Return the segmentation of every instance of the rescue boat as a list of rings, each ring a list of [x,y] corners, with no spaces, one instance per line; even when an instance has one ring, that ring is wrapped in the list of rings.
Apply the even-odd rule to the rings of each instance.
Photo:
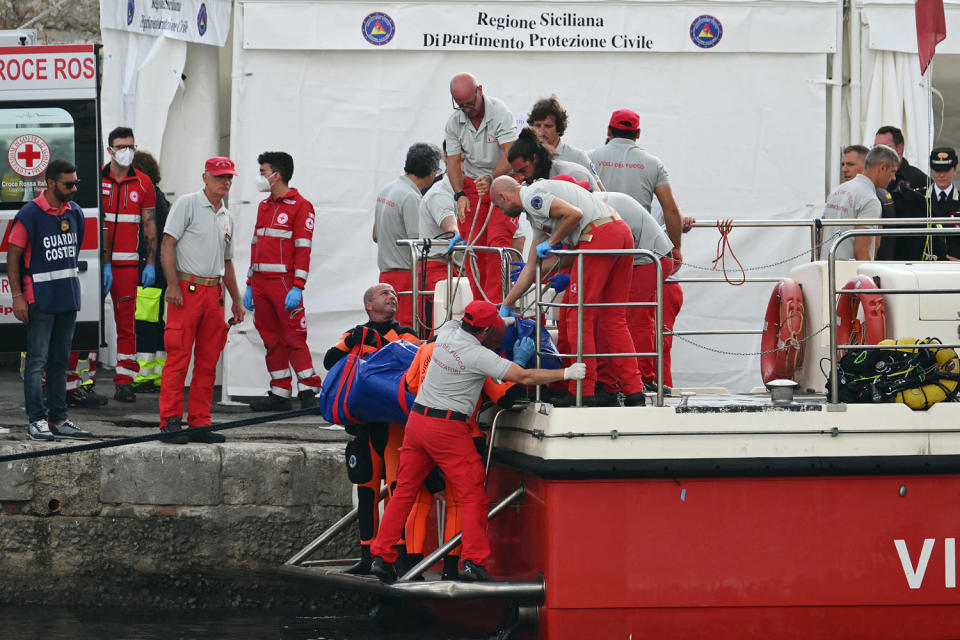
[[[411,579],[435,565],[443,547],[393,585],[336,572],[348,562],[309,561],[310,555],[349,521],[343,520],[287,563],[283,572],[333,587],[366,591],[394,602],[418,603],[440,617],[493,619],[502,637],[566,640],[589,638],[947,638],[960,636],[960,591],[957,586],[956,539],[960,533],[960,403],[955,402],[960,318],[960,262],[903,263],[836,261],[829,259],[796,266],[789,274],[788,314],[768,314],[767,328],[792,380],[773,379],[749,393],[729,393],[721,389],[658,389],[644,407],[560,408],[534,398],[512,410],[490,410],[485,416],[489,427],[488,492],[493,506],[488,528],[493,552],[487,566],[496,583],[464,583]],[[905,402],[845,403],[838,401],[839,352],[885,348],[907,336],[938,339],[945,355],[936,360],[949,385],[941,400],[918,408]],[[860,309],[843,314],[855,295]],[[784,341],[784,328],[802,334]],[[924,232],[882,230],[878,235]],[[867,231],[842,233],[848,239]]]

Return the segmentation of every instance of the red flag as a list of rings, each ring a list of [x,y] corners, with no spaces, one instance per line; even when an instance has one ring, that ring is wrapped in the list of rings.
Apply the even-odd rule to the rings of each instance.
[[[915,9],[917,40],[921,74],[925,72],[935,53],[936,45],[946,38],[946,30],[943,0],[916,0]]]

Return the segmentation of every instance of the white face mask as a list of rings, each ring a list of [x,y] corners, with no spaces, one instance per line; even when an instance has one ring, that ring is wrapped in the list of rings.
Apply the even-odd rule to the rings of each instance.
[[[128,167],[132,164],[134,157],[134,150],[130,148],[126,148],[115,151],[114,156],[114,160],[121,166]]]
[[[267,192],[271,190],[271,185],[269,181],[269,176],[260,175],[256,177],[255,181],[255,185],[259,192]],[[274,174],[270,174],[271,176]]]

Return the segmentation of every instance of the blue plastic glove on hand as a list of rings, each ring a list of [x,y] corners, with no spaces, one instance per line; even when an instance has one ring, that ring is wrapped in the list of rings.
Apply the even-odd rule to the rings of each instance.
[[[553,276],[548,279],[548,282],[557,293],[563,292],[570,284],[570,275],[561,273]]]
[[[513,362],[519,366],[526,367],[530,360],[536,352],[536,346],[534,340],[530,337],[523,337],[515,342],[513,349]]]
[[[243,296],[242,303],[245,308],[250,311],[254,310],[252,287],[251,285],[247,285],[245,292]]]
[[[542,259],[547,258],[552,251],[561,247],[561,243],[552,246],[546,240],[537,245],[536,251],[538,257]]]
[[[501,305],[499,312],[499,316],[502,318],[507,318],[512,316],[512,306],[506,305]]]
[[[302,289],[294,286],[288,293],[285,299],[284,305],[286,310],[291,310],[298,307],[302,301]]]
[[[109,292],[112,287],[113,278],[112,273],[112,265],[110,264],[105,265],[103,270],[104,272],[103,287],[105,292]]]
[[[521,261],[519,262],[511,262],[510,281],[515,284],[520,274],[526,263]]]
[[[141,287],[152,287],[156,281],[156,276],[155,265],[147,264],[144,268],[141,277]]]
[[[455,245],[464,243],[460,233],[456,233],[450,241],[448,247],[448,252],[452,250]]]

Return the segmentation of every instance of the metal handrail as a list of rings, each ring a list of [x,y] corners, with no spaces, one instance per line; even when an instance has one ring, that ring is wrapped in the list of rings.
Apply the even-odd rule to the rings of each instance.
[[[864,236],[941,236],[956,235],[960,230],[956,228],[924,229],[858,229],[841,232],[828,251],[828,274],[829,300],[832,307],[836,305],[838,295],[852,295],[856,292],[846,290],[838,293],[836,285],[836,251],[840,244],[853,238]],[[836,313],[830,313],[830,403],[839,405],[838,356],[837,322]],[[927,290],[923,289],[871,289],[864,292],[871,294],[888,293],[893,294],[960,293],[960,290],[946,289]],[[903,348],[905,345],[841,345],[846,348],[893,349]],[[856,224],[867,224],[871,221],[856,219]],[[942,220],[925,218],[909,220]],[[850,225],[851,220],[846,220],[846,226]],[[949,346],[937,344],[937,348]]]
[[[397,246],[408,246],[410,251],[411,291],[396,292],[399,295],[412,295],[412,326],[419,336],[421,330],[433,330],[432,321],[429,325],[419,318],[420,300],[421,296],[428,295],[435,295],[435,291],[420,291],[419,274],[422,260],[428,260],[421,255],[417,249],[427,243],[422,238],[396,239]],[[457,245],[451,250],[465,253],[469,251],[495,253],[499,254],[501,266],[501,274],[509,273],[509,263],[514,256],[522,260],[522,254],[511,247],[496,247]],[[447,311],[446,320],[450,320],[452,316],[453,296],[452,286],[454,265],[451,259],[445,259],[447,270]],[[502,289],[501,296],[505,296],[508,289],[509,277],[502,279]],[[468,268],[464,265],[461,269],[464,271]],[[457,277],[466,277],[465,273]]]
[[[583,354],[583,307],[626,306],[655,306],[655,331],[657,386],[656,406],[663,407],[663,361],[662,292],[663,278],[660,256],[647,249],[590,250],[582,249],[563,249],[550,252],[559,258],[570,256],[576,258],[577,282],[583,282],[583,256],[644,256],[649,258],[655,266],[656,274],[656,294],[654,303],[583,303],[583,287],[577,287],[576,362],[582,362],[585,355],[591,357],[650,357],[648,353],[600,354]],[[568,303],[546,303],[542,301],[542,292],[538,284],[535,288],[536,326],[540,326],[542,322],[543,308],[552,306],[571,308],[575,305]],[[576,380],[576,407],[582,407],[582,380]],[[537,367],[540,367],[541,347],[540,332],[535,330]],[[542,281],[542,259],[538,258],[535,265],[535,284]],[[540,402],[540,386],[535,391],[535,400]]]
[[[456,534],[400,577],[399,582],[412,580],[419,576],[442,557],[461,543],[462,531]],[[498,502],[488,512],[488,521],[495,517],[514,501],[521,497],[525,494],[525,486],[522,482],[517,488]]]

